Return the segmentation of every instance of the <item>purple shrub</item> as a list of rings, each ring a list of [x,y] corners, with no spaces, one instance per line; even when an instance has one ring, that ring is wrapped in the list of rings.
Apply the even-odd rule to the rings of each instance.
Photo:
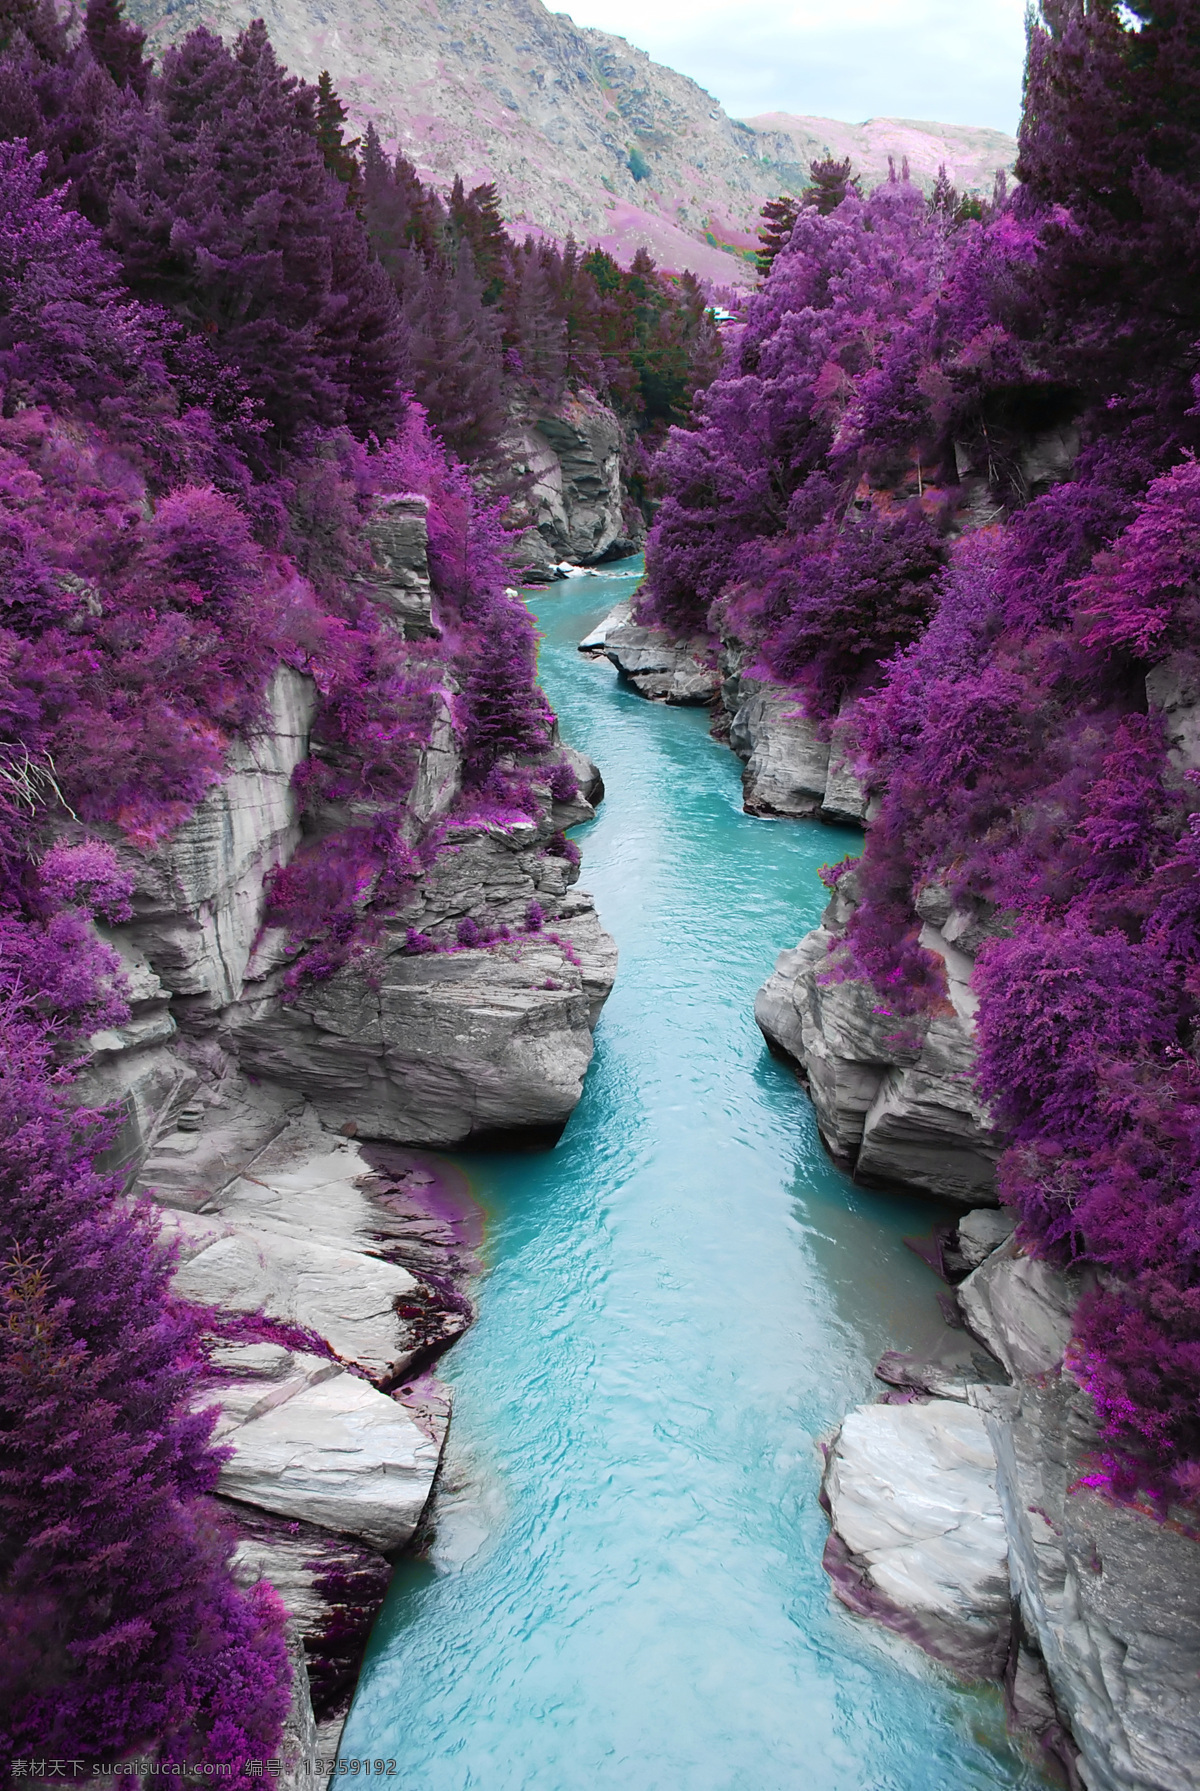
[[[735,359],[701,399],[692,428],[673,431],[656,464],[664,499],[650,540],[644,618],[683,632],[724,632],[822,719],[855,697],[855,740],[878,808],[854,874],[854,911],[827,976],[864,976],[895,1015],[935,1013],[946,998],[939,958],[921,948],[917,900],[930,891],[978,916],[992,936],[979,957],[979,1086],[1006,1146],[999,1177],[1027,1247],[1098,1270],[1101,1284],[1079,1309],[1072,1362],[1096,1402],[1104,1454],[1093,1483],[1200,1502],[1200,1080],[1200,796],[1169,755],[1165,722],[1149,710],[1145,674],[1173,654],[1195,656],[1200,525],[1195,349],[1200,332],[1195,223],[1200,214],[1200,55],[1187,8],[1052,1],[1032,28],[1017,193],[967,214],[940,191],[929,208],[895,180],[868,198],[801,210],[749,312]]]
[[[290,1693],[282,1608],[267,1589],[243,1596],[228,1576],[232,1544],[201,1495],[213,1487],[222,1456],[208,1442],[214,1414],[189,1409],[200,1360],[197,1320],[170,1298],[171,1259],[160,1243],[153,1208],[117,1205],[115,1185],[95,1176],[90,1158],[108,1134],[101,1114],[66,1111],[57,1096],[79,1031],[125,1018],[112,955],[87,938],[85,901],[119,912],[129,889],[106,848],[87,843],[55,847],[42,862],[35,902],[71,902],[39,921],[22,902],[23,870],[5,858],[0,926],[0,1306],[0,1637],[0,1759],[46,1753],[101,1762],[141,1748],[159,1748],[164,1759],[233,1763],[232,1783],[243,1784],[241,1761],[276,1749]]]
[[[548,782],[551,798],[556,803],[569,803],[579,795],[579,785],[577,776],[571,765],[564,761],[560,761],[550,771]]]

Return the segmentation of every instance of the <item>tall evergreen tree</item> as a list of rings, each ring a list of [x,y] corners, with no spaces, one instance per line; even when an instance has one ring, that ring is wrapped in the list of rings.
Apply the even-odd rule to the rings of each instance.
[[[146,114],[127,123],[122,145],[132,169],[113,197],[106,238],[122,257],[128,282],[138,296],[163,305],[237,367],[281,443],[292,442],[305,427],[349,424],[359,433],[389,433],[394,425],[402,354],[394,299],[341,182],[327,171],[318,138],[315,92],[281,70],[260,21],[241,34],[231,55],[219,39],[201,28],[167,53]]]
[[[85,36],[93,56],[106,70],[119,88],[128,88],[140,98],[145,95],[151,65],[144,55],[145,32],[125,18],[122,0],[88,0],[85,18]]]
[[[318,79],[315,114],[318,140],[327,169],[357,196],[361,185],[361,169],[355,153],[359,146],[360,139],[345,140],[343,130],[347,112],[334,87],[329,71],[322,71]]]
[[[497,302],[503,289],[504,259],[507,239],[500,213],[497,189],[493,183],[480,184],[466,193],[461,176],[456,176],[448,200],[448,224],[453,244],[464,242],[469,245],[481,283],[483,302],[490,305]]]
[[[827,154],[824,158],[811,162],[809,170],[809,183],[801,199],[805,205],[815,207],[821,215],[826,216],[836,209],[850,193],[861,196],[860,178],[852,174],[852,165],[849,156],[840,161]],[[903,179],[908,180],[907,160],[905,160]]]
[[[766,201],[761,211],[762,226],[759,231],[760,248],[755,257],[758,273],[764,278],[768,275],[776,257],[789,241],[800,209],[799,201],[790,195],[781,195],[774,199]]]

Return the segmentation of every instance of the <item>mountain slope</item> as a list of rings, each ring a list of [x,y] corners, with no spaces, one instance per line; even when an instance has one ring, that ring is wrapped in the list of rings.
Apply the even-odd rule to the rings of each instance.
[[[557,236],[599,241],[624,259],[645,241],[663,264],[725,280],[750,278],[743,253],[754,246],[757,216],[765,198],[802,182],[807,165],[801,132],[811,126],[817,148],[855,130],[865,141],[855,164],[876,176],[886,171],[885,140],[895,121],[874,121],[864,128],[774,114],[755,126],[730,119],[709,93],[616,36],[582,28],[534,0],[347,0],[337,8],[319,0],[172,0],[166,13],[152,0],[133,0],[129,8],[159,49],[202,22],[228,36],[261,15],[287,66],[311,79],[328,67],[357,127],[373,121],[385,143],[400,147],[427,180],[496,181],[508,219]],[[1010,162],[1016,145],[999,134],[902,123],[894,126],[905,138],[914,173],[935,171],[942,142],[960,147],[975,177],[963,183],[990,188],[994,167]]]

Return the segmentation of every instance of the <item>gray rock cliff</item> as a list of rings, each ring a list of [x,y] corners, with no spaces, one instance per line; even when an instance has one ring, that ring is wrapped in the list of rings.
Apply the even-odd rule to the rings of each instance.
[[[1200,1781],[1200,1537],[1183,1512],[1162,1514],[1113,1500],[1089,1480],[1102,1447],[1090,1398],[1063,1363],[1072,1317],[1084,1284],[1024,1255],[1010,1237],[981,1259],[959,1289],[959,1303],[969,1328],[1007,1371],[1007,1387],[965,1376],[952,1386],[929,1365],[887,1357],[877,1372],[907,1389],[902,1404],[869,1404],[848,1415],[830,1446],[825,1485],[833,1528],[827,1561],[838,1597],[859,1615],[883,1621],[962,1674],[1004,1679],[1012,1726],[1031,1737],[1071,1780],[1094,1791],[1183,1791]],[[960,1229],[960,1247],[998,1229],[992,1212],[971,1213]]]
[[[495,482],[497,491],[509,496],[508,525],[523,531],[512,554],[512,564],[526,582],[545,582],[558,576],[561,564],[588,565],[635,552],[645,534],[640,515],[631,517],[621,477],[623,430],[618,418],[585,389],[536,412],[515,412],[495,452],[504,474]]]
[[[314,747],[315,685],[283,667],[270,684],[261,728],[229,751],[225,775],[168,839],[149,849],[113,840],[135,883],[131,918],[104,931],[120,958],[131,1011],[127,1024],[99,1034],[72,1094],[81,1104],[119,1104],[124,1120],[109,1165],[160,1206],[164,1238],[176,1249],[175,1291],[203,1312],[211,1367],[195,1398],[218,1409],[216,1440],[230,1450],[215,1494],[238,1530],[238,1576],[272,1581],[288,1606],[298,1667],[289,1738],[298,1760],[334,1746],[370,1623],[386,1589],[390,1559],[418,1537],[447,1436],[451,1400],[430,1366],[471,1321],[474,1262],[441,1166],[401,1149],[515,1132],[541,1139],[560,1131],[581,1093],[596,1019],[615,978],[616,950],[582,891],[562,830],[592,816],[604,786],[592,761],[557,742],[529,764],[535,818],[500,825],[455,809],[463,780],[449,684],[436,702],[405,819],[413,840],[433,839],[424,877],[379,944],[320,983],[288,977],[296,944],[263,923],[269,881],[311,831],[317,838],[363,818],[349,805],[326,804],[301,815],[292,777]],[[402,492],[380,500],[370,531],[376,566],[367,587],[403,639],[421,642],[440,630],[429,579],[424,501]],[[563,762],[575,772],[580,793],[557,801],[550,785]],[[492,943],[463,948],[456,929],[468,919]]]
[[[910,1187],[973,1207],[994,1198],[994,1165],[1000,1151],[973,1085],[975,997],[970,987],[971,960],[927,925],[921,942],[944,959],[948,996],[936,1013],[897,1017],[880,991],[847,972],[838,947],[854,903],[854,872],[842,878],[819,927],[778,958],[775,970],[756,997],[755,1016],[770,1046],[797,1066],[814,1105],[822,1138],[837,1163],[869,1185]]]
[[[749,814],[813,818],[840,824],[864,825],[869,815],[871,798],[856,767],[852,742],[852,711],[848,710],[829,727],[823,727],[806,715],[798,692],[748,676],[741,668],[742,652],[727,644],[722,656],[725,674],[721,687],[721,701],[728,723],[729,747],[746,762],[743,777],[744,807]]]

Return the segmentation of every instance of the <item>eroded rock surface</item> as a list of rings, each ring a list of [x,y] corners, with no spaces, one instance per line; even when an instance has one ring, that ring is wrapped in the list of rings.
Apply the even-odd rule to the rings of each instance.
[[[627,521],[621,477],[622,426],[616,416],[587,390],[567,394],[555,407],[513,417],[496,453],[504,468],[504,490],[515,488],[510,500],[509,524],[524,530],[512,556],[513,565],[527,582],[545,582],[558,576],[561,562],[586,565],[637,551],[643,530]]]
[[[603,652],[641,696],[679,706],[703,706],[713,703],[720,689],[720,674],[712,660],[711,645],[703,635],[689,640],[674,640],[663,630],[631,621],[606,629]]]
[[[230,750],[227,774],[169,840],[147,851],[116,842],[136,876],[132,918],[104,932],[123,964],[130,1020],[92,1038],[92,1061],[73,1089],[76,1100],[124,1105],[125,1124],[108,1164],[161,1206],[164,1237],[176,1247],[175,1291],[201,1312],[211,1363],[195,1399],[218,1410],[216,1440],[229,1449],[217,1495],[238,1523],[240,1576],[278,1580],[290,1613],[298,1667],[288,1733],[298,1759],[333,1742],[394,1554],[417,1538],[449,1428],[450,1398],[430,1366],[471,1321],[475,1262],[465,1189],[450,1188],[451,1170],[403,1147],[516,1131],[543,1137],[559,1131],[580,1095],[595,1021],[615,975],[616,947],[601,927],[562,830],[591,817],[604,785],[595,764],[557,742],[525,761],[534,820],[473,818],[461,802],[462,765],[449,683],[435,703],[405,820],[413,841],[435,842],[426,876],[377,949],[322,983],[287,976],[299,945],[263,923],[266,887],[303,838],[292,773],[322,745],[312,682],[282,668],[271,683],[263,729]],[[406,639],[438,629],[429,589],[423,500],[404,493],[382,499],[371,529],[376,564],[369,592]],[[372,817],[332,800],[306,810],[302,828],[317,839]],[[556,799],[564,763],[576,774],[578,793]],[[305,1704],[305,1661],[313,1670],[315,1712]]]
[[[1192,653],[1178,652],[1171,655],[1148,673],[1145,681],[1148,706],[1162,715],[1167,731],[1169,758],[1178,771],[1185,773],[1200,768],[1200,660]]]
[[[838,1596],[861,1615],[883,1615],[937,1658],[968,1676],[985,1677],[1002,1674],[1009,1650],[1010,1608],[1006,1534],[996,1487],[996,1457],[982,1416],[971,1404],[935,1398],[924,1404],[862,1406],[846,1416],[831,1446],[824,1484],[834,1531],[845,1550],[833,1550],[827,1560]]]
[[[839,904],[836,896],[823,922],[794,949],[780,953],[775,970],[756,998],[755,1017],[770,1045],[798,1068],[813,1102],[821,1135],[834,1160],[864,1182],[885,1186],[899,1184],[974,1206],[994,1197],[994,1165],[998,1153],[984,1109],[973,1089],[974,1025],[969,1001],[945,1002],[943,1012],[915,1017],[897,1017],[875,988],[854,976],[838,980]]]
[[[855,762],[851,715],[840,716],[831,726],[822,726],[806,714],[799,692],[749,677],[739,669],[740,653],[727,648],[724,657],[726,674],[720,691],[728,723],[730,748],[746,762],[743,777],[744,807],[753,814],[819,818],[832,823],[863,825],[868,815],[869,795]]]
[[[1184,1510],[1161,1514],[1110,1499],[1091,1480],[1103,1449],[1091,1400],[1064,1363],[1071,1319],[1087,1280],[1032,1260],[1006,1235],[958,1289],[964,1319],[1010,1373],[1010,1386],[972,1379],[964,1359],[945,1377],[941,1367],[889,1354],[877,1371],[907,1403],[866,1406],[848,1415],[831,1449],[826,1484],[834,1530],[826,1560],[839,1596],[849,1607],[906,1635],[959,1672],[1004,1678],[1010,1717],[1070,1779],[1095,1791],[1186,1791],[1200,1780],[1200,1537]],[[959,1224],[959,1251],[1000,1231],[1000,1214],[978,1210]],[[973,1537],[964,1555],[954,1543]],[[993,1522],[1001,1518],[1002,1552]]]
[[[401,1404],[326,1358],[278,1349],[270,1363],[261,1360],[270,1345],[249,1345],[225,1351],[222,1365],[234,1370],[244,1360],[249,1378],[219,1388],[216,1396],[223,1411],[213,1438],[232,1447],[233,1455],[222,1467],[217,1489],[225,1496],[356,1538],[386,1554],[404,1546],[412,1537],[430,1495],[441,1445],[413,1421]]]
[[[616,974],[616,947],[600,926],[590,896],[571,888],[577,867],[547,847],[560,811],[568,824],[593,812],[584,798],[553,810],[548,824],[451,830],[449,843],[411,907],[370,957],[350,964],[324,981],[288,990],[286,960],[264,949],[223,1021],[233,1050],[252,1073],[303,1091],[329,1126],[353,1126],[360,1136],[443,1147],[486,1135],[525,1131],[549,1135],[559,1132],[578,1101],[593,1048],[591,1029]],[[459,923],[477,918],[511,927],[514,937],[475,949],[455,945]],[[413,954],[407,943],[410,930],[453,949]],[[535,900],[546,919],[541,931],[520,931]]]

